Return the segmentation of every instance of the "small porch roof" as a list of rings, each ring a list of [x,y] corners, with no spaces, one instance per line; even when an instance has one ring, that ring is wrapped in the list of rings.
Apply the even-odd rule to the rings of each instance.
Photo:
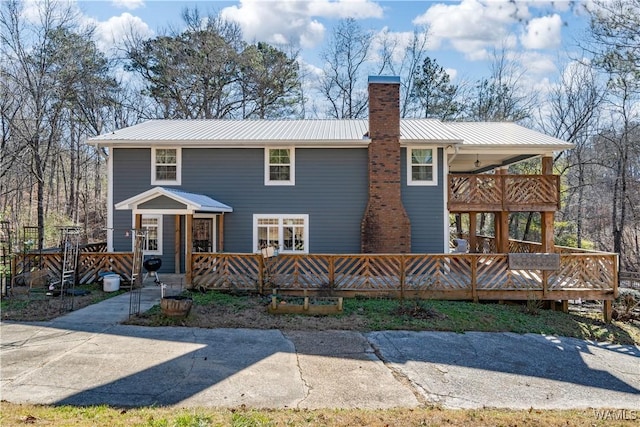
[[[159,187],[155,187],[151,189],[115,204],[116,210],[153,211],[163,212],[177,214],[193,214],[197,212],[220,213],[233,212],[231,207],[205,195],[187,192],[171,188]]]

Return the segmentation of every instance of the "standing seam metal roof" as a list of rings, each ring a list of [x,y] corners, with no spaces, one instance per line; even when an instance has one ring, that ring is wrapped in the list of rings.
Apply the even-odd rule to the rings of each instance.
[[[101,145],[120,144],[150,143],[191,142],[195,144],[212,143],[278,143],[315,144],[343,142],[368,144],[368,139],[364,137],[368,132],[368,119],[338,120],[214,120],[152,120],[96,137],[89,139],[89,142]],[[462,144],[462,146],[511,147],[525,146],[547,148],[555,150],[572,148],[572,144],[510,122],[444,122],[434,119],[401,119],[401,142],[413,142],[443,144]]]

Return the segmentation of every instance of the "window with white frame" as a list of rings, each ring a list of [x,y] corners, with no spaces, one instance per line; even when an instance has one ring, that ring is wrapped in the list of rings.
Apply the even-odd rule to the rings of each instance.
[[[152,148],[152,168],[151,185],[180,185],[181,181],[181,149],[177,148]]]
[[[143,230],[146,230],[146,235],[143,244],[143,255],[162,255],[162,215],[142,215],[141,222],[141,226]]]
[[[407,185],[437,185],[437,148],[429,147],[422,147],[418,148],[414,147],[407,147]]]
[[[257,214],[253,216],[254,222],[254,250],[259,251],[269,246],[274,247],[284,253],[308,253],[309,245],[309,240],[308,236],[309,228],[309,220],[308,215],[291,215]]]
[[[295,150],[291,147],[279,147],[275,148],[265,148],[265,185],[295,185]]]

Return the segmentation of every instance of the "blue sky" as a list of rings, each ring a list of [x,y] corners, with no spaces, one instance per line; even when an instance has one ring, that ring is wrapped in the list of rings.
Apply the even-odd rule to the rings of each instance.
[[[332,26],[341,18],[353,17],[365,28],[378,35],[384,28],[400,40],[409,40],[414,30],[427,28],[429,32],[428,56],[433,58],[448,71],[455,81],[466,80],[471,81],[489,74],[491,52],[506,47],[508,54],[520,64],[525,73],[524,78],[534,87],[554,81],[562,70],[569,51],[576,55],[575,40],[580,38],[588,23],[584,8],[589,2],[544,1],[473,0],[453,1],[292,0],[192,1],[128,0],[78,1],[77,4],[86,18],[96,24],[101,45],[106,49],[115,44],[129,28],[135,28],[141,35],[152,36],[170,27],[179,29],[181,24],[180,14],[183,8],[196,6],[203,12],[218,11],[227,19],[237,22],[243,29],[247,41],[265,41],[273,43],[289,43],[300,47],[302,60],[309,69],[317,71],[322,65],[317,54],[330,37]]]

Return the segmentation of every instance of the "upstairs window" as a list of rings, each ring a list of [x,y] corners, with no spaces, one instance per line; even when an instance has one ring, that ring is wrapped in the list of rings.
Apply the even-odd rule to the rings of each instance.
[[[265,185],[295,185],[295,150],[292,148],[265,148]]]
[[[437,165],[436,158],[437,148],[407,148],[407,185],[437,185]]]
[[[152,170],[151,185],[180,185],[181,181],[181,150],[177,148],[152,148]]]

